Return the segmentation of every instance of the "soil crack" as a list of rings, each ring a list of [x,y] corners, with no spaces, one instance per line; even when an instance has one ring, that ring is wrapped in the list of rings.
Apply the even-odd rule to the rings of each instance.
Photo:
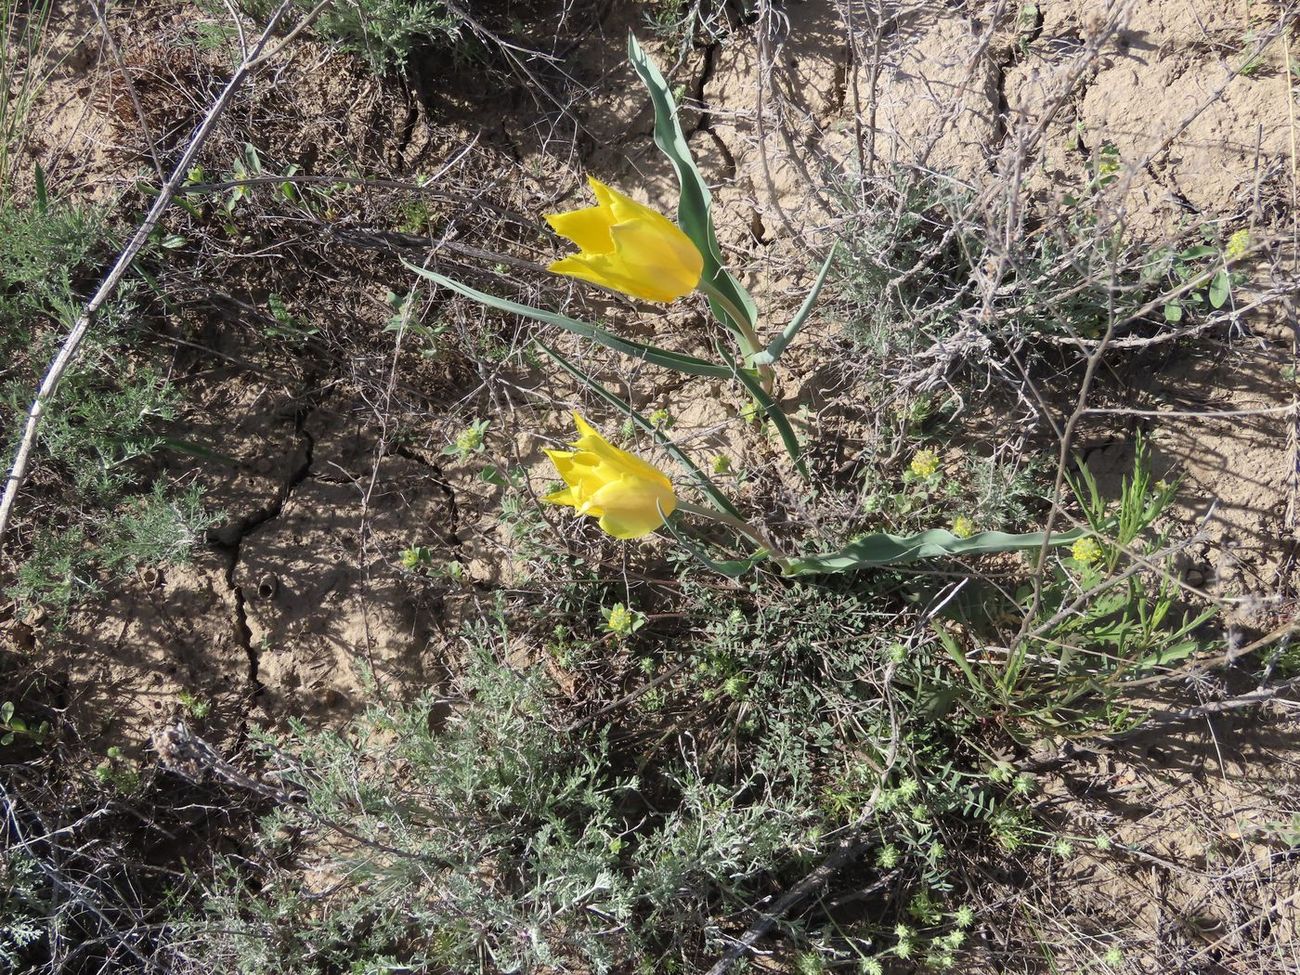
[[[254,644],[247,616],[246,597],[235,579],[241,559],[243,543],[253,532],[281,515],[285,505],[297,487],[310,476],[315,442],[305,425],[312,408],[302,408],[294,416],[294,434],[298,442],[297,461],[289,471],[269,504],[223,527],[209,531],[207,542],[226,556],[224,580],[234,602],[233,627],[236,640],[245,653],[248,663],[246,675],[250,700],[262,693],[263,685],[259,677],[261,649]]]
[[[432,480],[442,491],[448,506],[448,526],[445,540],[449,545],[458,547],[464,544],[459,537],[459,525],[460,521],[459,510],[455,492],[440,465],[429,456],[427,451],[406,445],[397,445],[392,448],[392,453],[425,467],[432,472]]]

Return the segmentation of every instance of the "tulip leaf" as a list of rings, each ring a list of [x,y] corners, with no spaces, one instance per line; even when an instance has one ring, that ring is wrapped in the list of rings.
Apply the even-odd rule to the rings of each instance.
[[[433,271],[403,261],[406,266],[423,277],[473,300],[498,310],[548,323],[589,339],[605,347],[659,366],[692,375],[715,378],[730,378],[733,372],[728,368],[687,355],[666,350],[621,338],[597,326],[576,320],[561,314],[525,305],[485,293]]]
[[[559,353],[538,339],[534,339],[535,344],[567,371],[608,403],[627,415],[638,428],[651,435],[662,448],[689,472],[698,487],[721,509],[734,516],[739,516],[738,510],[691,459],[647,419],[597,380],[584,372]]]
[[[750,571],[760,562],[768,558],[767,551],[760,551],[745,559],[717,561],[710,558],[675,525],[673,517],[665,518],[664,526],[673,537],[680,544],[698,561],[711,570],[732,579],[738,579]]]
[[[790,559],[786,573],[793,576],[854,571],[858,569],[901,565],[925,559],[1039,549],[1044,545],[1045,532],[1014,534],[993,531],[980,533],[962,538],[944,529],[935,529],[909,536],[875,533],[860,537],[838,552],[824,555]],[[1090,530],[1086,528],[1051,534],[1048,545],[1055,546],[1070,544],[1089,534]]]
[[[734,375],[746,388],[776,428],[786,450],[798,471],[806,480],[810,477],[802,455],[802,449],[796,434],[787,417],[771,396],[767,393],[762,384],[752,371],[738,366],[727,350],[718,345],[714,345],[720,356],[734,370]]]
[[[807,321],[819,295],[836,254],[836,249],[833,245],[831,251],[828,255],[809,293],[793,318],[783,331],[768,344],[767,348],[751,357],[751,365],[762,366],[774,364],[803,327]]]
[[[713,313],[739,334],[746,328],[751,330],[757,325],[757,309],[751,296],[723,266],[711,214],[712,201],[711,193],[694,160],[680,124],[676,102],[660,69],[646,54],[633,34],[629,32],[629,60],[648,91],[653,105],[655,118],[654,141],[672,163],[678,177],[680,188],[678,224],[700,251],[704,261],[703,278],[725,296],[731,306],[748,319],[742,323],[732,321],[734,315],[713,299],[709,299]]]

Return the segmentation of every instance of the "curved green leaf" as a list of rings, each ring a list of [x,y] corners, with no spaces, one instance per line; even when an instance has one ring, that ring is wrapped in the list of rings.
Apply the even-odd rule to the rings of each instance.
[[[640,429],[651,435],[662,448],[689,472],[698,487],[721,509],[739,518],[739,513],[729,500],[691,459],[668,438],[628,403],[608,389],[597,380],[581,370],[559,353],[538,339],[534,339],[535,344],[567,371],[608,403],[627,415]]]
[[[924,559],[1039,549],[1044,544],[1045,532],[1014,534],[992,531],[961,538],[944,529],[934,529],[910,536],[898,536],[885,533],[870,534],[857,539],[838,552],[825,555],[791,559],[787,574],[791,576],[852,571],[857,569],[901,565]],[[1052,547],[1070,544],[1091,533],[1089,529],[1077,529],[1066,532],[1052,533],[1049,543]]]
[[[822,288],[836,253],[836,246],[833,245],[809,293],[795,315],[785,329],[770,342],[765,350],[752,356],[751,361],[752,366],[762,366],[774,364],[803,327],[808,319]]]
[[[629,60],[648,91],[653,105],[655,118],[654,141],[673,165],[679,180],[680,189],[678,223],[700,252],[704,261],[703,277],[717,290],[726,296],[732,306],[748,318],[744,325],[752,330],[757,325],[757,309],[751,296],[724,267],[711,216],[711,193],[694,161],[678,118],[678,109],[670,89],[659,68],[644,52],[633,33],[629,32]],[[740,324],[732,321],[734,315],[711,298],[710,303],[715,316],[731,325],[734,331],[741,332]]]
[[[674,523],[674,517],[665,518],[664,526],[673,537],[680,544],[698,561],[710,570],[732,579],[738,579],[750,571],[758,564],[768,558],[767,551],[760,551],[745,559],[717,561],[708,557],[701,548],[693,543]]]
[[[594,341],[605,347],[659,366],[692,375],[716,378],[731,378],[732,372],[730,368],[712,363],[687,355],[666,350],[621,338],[597,326],[576,320],[561,314],[525,305],[480,291],[438,273],[403,261],[407,267],[423,277],[473,300],[498,310],[551,324]]]

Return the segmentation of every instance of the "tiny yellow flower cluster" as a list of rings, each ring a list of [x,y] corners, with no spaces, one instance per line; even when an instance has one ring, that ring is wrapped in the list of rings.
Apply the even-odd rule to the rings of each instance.
[[[456,438],[455,446],[458,451],[464,454],[472,453],[482,445],[484,437],[484,431],[477,426],[471,426],[461,431]]]
[[[1089,565],[1099,560],[1104,555],[1103,550],[1099,543],[1092,537],[1086,537],[1078,540],[1071,546],[1071,554],[1074,560],[1082,565]]]
[[[621,603],[617,603],[608,612],[606,624],[609,631],[619,635],[626,635],[632,632],[635,626],[636,618],[633,612]]]
[[[1249,248],[1251,243],[1249,231],[1243,228],[1234,232],[1229,238],[1224,253],[1225,260],[1229,262],[1237,260],[1245,255]]]
[[[972,519],[965,515],[959,515],[952,520],[951,529],[952,534],[963,539],[968,538],[975,533],[975,525]]]
[[[940,462],[938,455],[934,450],[926,448],[918,451],[914,455],[910,464],[910,472],[918,478],[929,478],[939,470]]]

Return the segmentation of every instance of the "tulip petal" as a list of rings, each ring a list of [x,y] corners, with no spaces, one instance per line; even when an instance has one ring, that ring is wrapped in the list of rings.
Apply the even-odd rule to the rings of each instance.
[[[629,274],[627,265],[616,255],[583,253],[569,256],[548,265],[547,270],[553,273],[574,277],[641,299],[661,303],[670,302],[681,296],[675,289],[662,287],[656,281]]]
[[[637,282],[628,282],[611,267],[608,255],[573,254],[547,265],[547,270],[552,273],[573,277],[607,288],[638,297],[644,296],[628,290],[629,285],[638,286]]]
[[[569,212],[545,215],[545,219],[555,232],[573,243],[586,253],[601,254],[611,252],[614,248],[614,242],[610,232],[612,216],[608,208],[599,206]]]
[[[609,534],[620,539],[637,538],[655,531],[664,523],[664,517],[675,509],[676,503],[671,488],[630,478],[623,478],[605,485],[592,497],[589,512],[594,515],[600,510],[600,527]]]
[[[676,224],[659,212],[610,187],[600,184],[604,194],[597,194],[603,206],[608,207],[612,218],[611,224],[645,220],[655,232],[667,236],[679,236],[686,240],[691,252],[699,259],[698,251]]]
[[[546,502],[554,504],[574,507],[578,507],[581,503],[575,495],[571,487],[566,487],[549,493],[543,496],[542,500]]]
[[[675,226],[668,224],[673,233],[666,233],[650,219],[634,219],[616,223],[610,230],[614,243],[615,260],[621,265],[622,273],[658,294],[671,295],[666,299],[650,299],[671,301],[693,292],[701,279],[703,259],[691,243]]]
[[[573,445],[583,451],[588,451],[600,458],[602,462],[616,469],[620,475],[636,477],[658,483],[671,491],[671,481],[662,471],[645,461],[608,443],[588,422],[575,412],[573,415],[580,437]]]

